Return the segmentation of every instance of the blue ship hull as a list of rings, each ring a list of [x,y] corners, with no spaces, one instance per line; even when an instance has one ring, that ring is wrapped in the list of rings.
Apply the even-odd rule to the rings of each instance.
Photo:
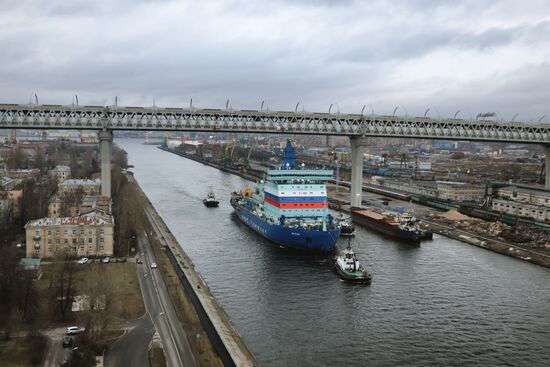
[[[337,240],[340,235],[340,228],[331,231],[309,230],[302,228],[290,228],[268,223],[255,215],[242,206],[237,205],[233,205],[238,217],[247,225],[259,234],[268,239],[282,246],[292,248],[303,250],[309,250],[323,252],[329,252],[334,250]]]

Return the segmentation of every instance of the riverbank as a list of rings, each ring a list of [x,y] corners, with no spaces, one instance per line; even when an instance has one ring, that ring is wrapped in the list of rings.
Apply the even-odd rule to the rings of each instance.
[[[143,209],[147,222],[147,230],[150,234],[149,238],[154,244],[155,254],[169,286],[169,291],[172,299],[178,310],[178,314],[188,333],[190,343],[201,365],[219,365],[220,361],[224,366],[257,366],[258,364],[233,326],[224,310],[217,302],[200,275],[194,269],[194,264],[184,251],[176,239],[132,176],[128,175],[128,180],[135,188],[143,202]],[[212,347],[215,351],[218,358],[214,358],[209,351]],[[206,331],[207,338],[199,337]]]
[[[439,222],[435,217],[429,214],[433,214],[431,208],[427,208],[424,213],[416,213],[417,218],[421,221],[421,225],[422,229],[450,238],[479,247],[522,260],[530,262],[534,264],[550,268],[550,254],[546,254],[535,250],[529,249],[523,246],[508,242],[486,235],[481,236],[477,233],[457,228],[448,224]],[[346,201],[341,194],[337,195],[329,190],[329,207],[334,210],[339,210],[350,214],[350,210],[349,201]]]
[[[262,179],[263,175],[263,171],[255,170],[251,169],[245,172],[229,167],[219,164],[215,162],[202,159],[198,155],[189,154],[165,147],[161,146],[158,146],[159,149],[166,151],[197,162],[205,165],[213,167],[225,172],[237,175],[248,180],[256,182]]]
[[[431,220],[421,218],[424,229],[428,229],[432,232],[492,251],[536,264],[545,267],[550,268],[550,255],[546,254],[523,247],[519,245],[502,241],[486,236],[482,236],[472,232],[466,231]]]

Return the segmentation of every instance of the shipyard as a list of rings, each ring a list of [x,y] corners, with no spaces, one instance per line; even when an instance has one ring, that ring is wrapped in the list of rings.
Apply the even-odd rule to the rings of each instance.
[[[91,0],[71,2],[56,0],[46,2],[10,1],[0,14],[0,119],[0,367],[115,367],[460,366],[550,366],[550,112],[549,107],[550,3],[542,1],[369,1],[289,1]]]

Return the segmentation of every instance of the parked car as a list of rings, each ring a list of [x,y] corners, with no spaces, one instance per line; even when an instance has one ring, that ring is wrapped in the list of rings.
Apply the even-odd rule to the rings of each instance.
[[[109,261],[111,263],[116,263],[117,261],[117,259],[115,258],[110,258]]]
[[[89,259],[85,257],[83,259],[82,257],[79,261],[78,259],[78,264],[85,264],[87,263]]]
[[[76,326],[71,326],[66,328],[66,334],[69,335],[75,335],[81,333],[85,331],[85,328]]]
[[[120,263],[125,262],[126,262],[126,257],[119,257],[118,259],[117,257],[117,262],[122,262]]]
[[[70,336],[64,336],[63,341],[63,347],[71,347],[73,344],[73,338]]]
[[[23,244],[20,243],[16,244],[17,249],[18,248],[21,248],[23,246],[21,245]]]
[[[157,268],[157,264],[154,262],[152,263],[151,264],[151,268],[154,268],[152,269]]]
[[[87,262],[87,264],[90,264],[94,262],[94,260],[92,259],[88,259]]]
[[[110,262],[110,258],[108,257],[106,257],[101,260],[103,264],[104,263],[108,263]]]
[[[142,264],[143,262],[143,260],[139,258],[136,258],[136,263],[138,264]]]

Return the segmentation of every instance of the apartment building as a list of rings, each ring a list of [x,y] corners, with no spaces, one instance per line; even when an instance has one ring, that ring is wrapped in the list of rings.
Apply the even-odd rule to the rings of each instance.
[[[71,170],[69,166],[63,165],[57,165],[52,171],[52,177],[57,180],[58,183],[62,183],[66,180],[71,178]]]
[[[101,181],[99,178],[94,180],[86,179],[68,179],[58,184],[58,194],[66,193],[70,193],[75,192],[81,188],[86,195],[99,195],[101,191]]]
[[[68,253],[74,256],[111,256],[113,253],[113,236],[114,220],[112,216],[101,211],[93,211],[86,214],[75,217],[51,218],[44,218],[31,221],[25,225],[26,233],[26,257],[45,258],[49,258],[61,253]]]

